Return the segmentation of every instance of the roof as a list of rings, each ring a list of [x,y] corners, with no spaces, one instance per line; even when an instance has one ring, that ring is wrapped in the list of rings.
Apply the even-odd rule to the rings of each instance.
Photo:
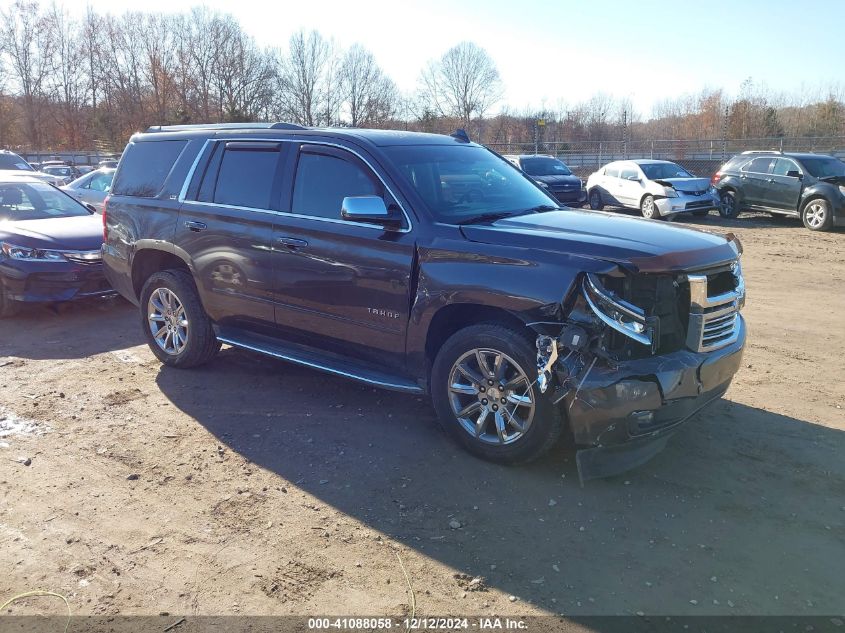
[[[280,123],[233,123],[231,124],[183,125],[175,126],[153,126],[140,136],[145,138],[164,133],[168,133],[171,137],[184,135],[195,136],[225,135],[240,132],[260,133],[265,132],[272,136],[293,134],[300,137],[316,136],[342,138],[353,140],[363,140],[380,147],[411,145],[448,145],[457,144],[466,145],[466,142],[449,135],[424,133],[396,130],[384,130],[335,127],[327,128],[308,128],[294,124]]]
[[[22,182],[44,183],[44,180],[31,175],[32,172],[22,172],[18,170],[0,170],[0,183]]]

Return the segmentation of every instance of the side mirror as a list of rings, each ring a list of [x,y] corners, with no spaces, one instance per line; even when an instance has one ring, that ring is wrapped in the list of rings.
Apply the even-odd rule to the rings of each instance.
[[[801,177],[801,173],[797,170],[789,170],[786,174],[787,177],[797,178],[800,179]]]
[[[356,222],[382,224],[386,226],[395,227],[401,225],[401,219],[398,213],[388,208],[382,198],[378,196],[356,196],[354,197],[345,197],[342,202],[341,217],[346,220]]]
[[[627,180],[637,182],[641,181],[639,177],[634,175],[635,176],[629,176],[628,175]]]

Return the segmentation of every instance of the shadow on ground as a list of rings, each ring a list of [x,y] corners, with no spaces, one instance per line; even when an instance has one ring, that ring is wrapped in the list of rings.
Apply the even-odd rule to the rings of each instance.
[[[703,614],[710,613],[814,614],[842,612],[841,572],[845,564],[843,529],[845,486],[845,433],[729,401],[719,402],[690,422],[653,461],[626,476],[579,485],[572,450],[562,445],[545,459],[526,467],[504,468],[474,459],[458,448],[438,427],[427,399],[381,391],[234,349],[225,349],[210,366],[193,372],[162,368],[156,379],[160,390],[180,409],[197,420],[233,451],[290,481],[339,510],[406,545],[461,572],[485,577],[488,584],[554,612]]]
[[[0,320],[0,356],[12,356],[34,360],[55,359],[75,359],[134,346],[144,343],[138,319],[138,309],[118,296],[102,299],[90,299],[59,304],[43,304],[24,305],[14,317]]]

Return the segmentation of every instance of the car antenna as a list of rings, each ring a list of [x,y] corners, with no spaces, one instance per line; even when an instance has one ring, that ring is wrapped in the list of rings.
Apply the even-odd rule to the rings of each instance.
[[[455,139],[462,142],[469,143],[470,141],[469,135],[467,133],[463,128],[457,128],[450,136]]]

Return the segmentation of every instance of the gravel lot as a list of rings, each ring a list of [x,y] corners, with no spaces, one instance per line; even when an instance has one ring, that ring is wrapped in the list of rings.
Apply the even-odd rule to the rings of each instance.
[[[744,243],[750,337],[743,366],[726,397],[689,423],[651,463],[625,476],[579,486],[572,451],[564,446],[531,467],[502,468],[469,458],[438,429],[427,400],[378,390],[226,347],[211,366],[190,372],[162,368],[142,341],[135,308],[119,299],[27,311],[0,326],[0,599],[38,588],[66,594],[76,614],[405,614],[411,609],[406,569],[419,614],[777,614],[832,615],[845,613],[842,583],[845,562],[845,233],[812,234],[795,221],[748,215],[728,224],[713,215],[692,225],[737,232]],[[14,613],[61,612],[61,603],[35,599],[14,604]]]

